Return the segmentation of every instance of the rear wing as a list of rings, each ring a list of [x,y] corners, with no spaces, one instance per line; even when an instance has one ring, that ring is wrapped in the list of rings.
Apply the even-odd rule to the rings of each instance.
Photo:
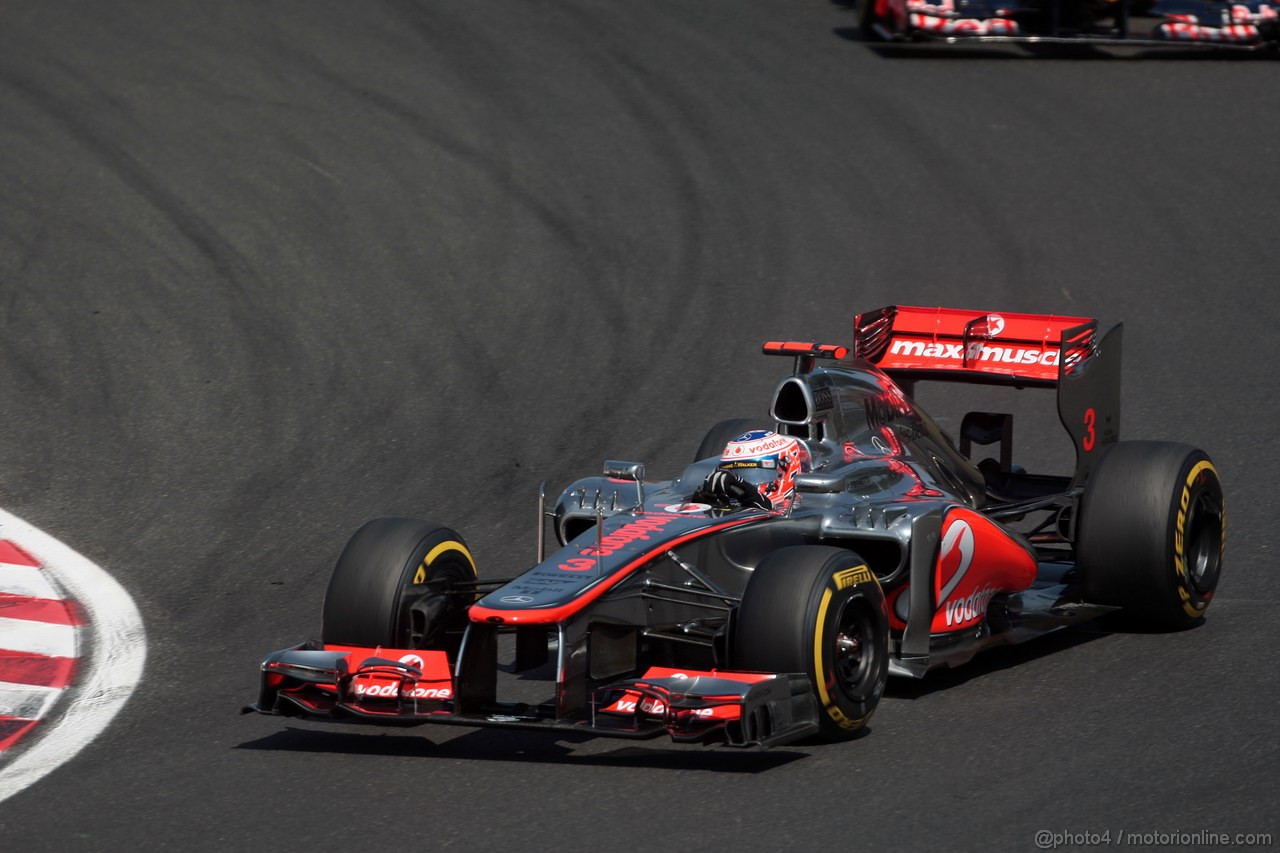
[[[1115,326],[1099,341],[1096,318],[1069,316],[980,312],[960,309],[890,306],[855,316],[853,355],[881,368],[910,393],[915,381],[924,379],[1030,387],[1056,388],[1059,415],[1076,448],[1077,464],[1074,486],[1084,485],[1103,449],[1119,440],[1122,325]]]
[[[891,306],[856,316],[854,332],[854,355],[866,359],[891,374],[909,371],[912,378],[952,379],[1017,385],[1050,387],[1058,383],[1060,367],[1070,369],[1092,356],[1098,321],[1087,317],[977,312],[958,309]]]

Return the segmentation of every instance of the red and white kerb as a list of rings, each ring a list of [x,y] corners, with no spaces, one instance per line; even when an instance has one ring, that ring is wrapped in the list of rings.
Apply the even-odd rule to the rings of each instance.
[[[49,713],[73,678],[79,651],[79,632],[84,620],[76,604],[62,597],[37,560],[10,541],[0,539],[0,757],[30,734]]]

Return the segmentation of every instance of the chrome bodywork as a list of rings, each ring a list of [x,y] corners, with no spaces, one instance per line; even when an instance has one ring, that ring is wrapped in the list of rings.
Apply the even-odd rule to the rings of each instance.
[[[1075,477],[1026,476],[1010,468],[1006,417],[983,412],[962,435],[962,446],[1002,441],[999,472],[981,471],[907,395],[911,388],[862,358],[843,359],[843,348],[766,343],[766,352],[796,355],[796,370],[778,384],[769,413],[778,432],[804,440],[813,460],[812,470],[797,477],[795,496],[774,509],[702,501],[700,488],[720,463],[717,454],[695,461],[673,479],[647,483],[642,463],[609,460],[601,475],[580,479],[563,490],[549,509],[545,482],[537,490],[536,564],[509,580],[476,582],[489,590],[467,608],[467,629],[454,659],[435,651],[434,685],[447,678],[449,698],[408,702],[424,675],[412,670],[380,649],[338,653],[310,644],[278,652],[264,660],[258,712],[405,725],[425,722],[567,729],[632,738],[667,732],[676,740],[720,740],[735,745],[774,745],[816,732],[818,710],[808,675],[735,671],[731,649],[735,614],[754,570],[770,554],[792,545],[834,546],[858,553],[901,618],[888,637],[890,673],[918,678],[932,668],[960,664],[988,645],[1026,640],[1113,609],[1084,603],[1074,579],[1073,521],[1088,464],[1078,463]],[[1035,579],[981,593],[981,610],[942,633],[935,622],[968,562],[942,584],[943,532],[949,514],[960,512],[984,529],[985,541],[1016,555]],[[1059,406],[1069,430],[1087,378],[1090,393],[1118,378],[1119,336],[1115,335],[1114,362],[1094,357],[1095,368],[1059,374]],[[524,674],[539,672],[553,694],[523,699]],[[544,527],[550,520],[559,547],[548,554]],[[384,682],[362,694],[360,679]],[[618,710],[627,702],[638,708],[630,718]],[[819,368],[816,357],[842,358]],[[1118,439],[1118,395],[1112,435]]]

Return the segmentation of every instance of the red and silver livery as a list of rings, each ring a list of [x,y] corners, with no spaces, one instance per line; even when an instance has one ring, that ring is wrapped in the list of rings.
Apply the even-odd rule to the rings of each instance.
[[[532,564],[501,578],[479,579],[467,542],[451,527],[412,518],[376,518],[355,533],[338,559],[326,593],[320,639],[273,653],[263,661],[260,696],[248,710],[303,718],[394,725],[438,724],[511,727],[637,738],[664,734],[681,741],[767,747],[815,735],[834,741],[854,737],[875,711],[889,674],[920,678],[936,668],[960,665],[991,645],[1021,642],[1107,613],[1176,628],[1196,625],[1213,599],[1222,564],[1225,514],[1221,482],[1207,454],[1182,444],[1120,441],[1120,326],[1100,334],[1096,319],[1081,316],[890,305],[856,315],[850,344],[781,340],[763,344],[764,354],[794,359],[760,418],[730,418],[709,428],[688,465],[667,479],[649,479],[641,462],[606,461],[600,474],[574,481],[551,502],[540,488]],[[1076,453],[1073,471],[1030,474],[1014,458],[1013,415],[987,410],[951,414],[958,431],[948,435],[918,403],[922,390],[937,381],[1053,390],[1059,418]],[[757,488],[786,490],[785,500],[762,500]]]

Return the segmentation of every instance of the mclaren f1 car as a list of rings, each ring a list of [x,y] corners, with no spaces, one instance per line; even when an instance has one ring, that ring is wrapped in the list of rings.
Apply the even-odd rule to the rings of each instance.
[[[899,43],[929,41],[950,44],[1014,44],[1029,47],[1059,48],[1082,45],[1109,48],[1210,48],[1215,50],[1277,54],[1280,49],[1280,5],[1273,0],[1250,0],[1246,2],[1225,2],[1214,0],[968,0],[859,0],[860,31],[866,40]]]
[[[666,734],[679,741],[767,747],[803,738],[850,739],[868,722],[891,674],[918,678],[938,667],[958,666],[993,644],[1015,643],[1105,615],[1177,629],[1198,623],[1214,595],[1224,558],[1224,498],[1218,472],[1204,452],[1184,444],[1120,440],[1121,326],[1100,337],[1095,319],[895,306],[857,315],[851,345],[767,342],[763,352],[794,360],[775,390],[766,418],[728,420],[709,429],[687,467],[671,480],[649,481],[642,463],[608,461],[602,473],[570,484],[553,502],[539,489],[535,564],[506,580],[481,580],[463,536],[436,521],[377,518],[355,532],[336,563],[325,596],[320,638],[265,657],[257,702],[244,710],[294,717],[390,725],[441,724],[514,727],[635,738]],[[933,381],[1055,389],[1058,413],[1076,451],[1072,474],[1031,474],[1013,462],[1013,416],[976,410],[962,417],[956,441],[913,401],[918,382]],[[547,554],[546,527],[551,526],[559,546]]]

